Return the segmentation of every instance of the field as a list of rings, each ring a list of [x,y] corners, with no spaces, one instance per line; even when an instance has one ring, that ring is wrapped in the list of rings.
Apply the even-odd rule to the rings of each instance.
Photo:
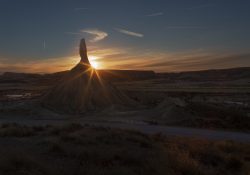
[[[15,124],[3,124],[0,128],[0,146],[1,150],[0,167],[0,173],[4,175],[9,175],[13,174],[18,175],[28,174],[37,175],[96,174],[94,175],[103,174],[143,174],[147,175],[154,174],[202,174],[206,175],[225,174],[244,174],[246,175],[250,173],[250,144],[236,143],[229,141],[211,141],[179,137],[165,137],[161,134],[147,135],[135,131],[88,126],[88,125],[71,124],[56,126],[41,126],[31,127]],[[8,150],[4,149],[8,146]]]

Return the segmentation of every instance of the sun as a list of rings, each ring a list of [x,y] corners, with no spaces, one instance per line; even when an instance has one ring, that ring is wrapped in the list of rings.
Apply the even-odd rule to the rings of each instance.
[[[99,62],[97,61],[98,57],[96,56],[91,55],[90,54],[89,59],[91,65],[94,69],[98,69],[99,67]]]
[[[95,61],[90,61],[91,66],[95,69],[99,68],[98,67],[98,63]]]

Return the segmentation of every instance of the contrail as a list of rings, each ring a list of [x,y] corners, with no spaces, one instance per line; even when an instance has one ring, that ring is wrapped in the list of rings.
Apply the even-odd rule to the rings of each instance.
[[[161,16],[165,14],[162,12],[157,12],[159,13],[155,13],[146,15],[146,16],[151,17]]]
[[[115,28],[115,30],[121,33],[132,36],[136,37],[140,37],[140,38],[144,37],[144,35],[140,33],[137,33],[132,31],[124,30],[126,29]]]
[[[44,40],[43,44],[43,48],[46,49],[46,41]]]

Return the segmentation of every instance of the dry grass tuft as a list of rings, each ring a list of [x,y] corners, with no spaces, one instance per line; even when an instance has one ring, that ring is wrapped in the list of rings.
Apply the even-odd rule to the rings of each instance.
[[[34,128],[25,126],[22,126],[15,123],[12,123],[8,124],[4,124],[0,126],[0,137],[27,137],[35,135],[37,130],[34,126]]]

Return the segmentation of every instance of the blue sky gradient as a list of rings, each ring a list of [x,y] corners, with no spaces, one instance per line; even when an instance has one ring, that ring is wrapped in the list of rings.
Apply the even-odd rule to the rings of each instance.
[[[246,66],[250,66],[249,56],[250,42],[250,1],[241,0],[138,0],[49,0],[0,0],[0,68],[4,71],[27,71],[46,72],[42,66],[36,70],[26,69],[33,64],[42,65],[52,60],[54,68],[49,70],[53,72],[69,68],[75,63],[76,59],[69,65],[70,60],[66,60],[77,56],[77,50],[79,39],[83,37],[87,39],[88,46],[91,54],[100,59],[100,68],[143,69],[152,69],[156,71],[181,71]],[[97,53],[105,50],[111,53],[104,54]],[[56,60],[64,62],[58,65]],[[188,60],[188,64],[183,64]]]

